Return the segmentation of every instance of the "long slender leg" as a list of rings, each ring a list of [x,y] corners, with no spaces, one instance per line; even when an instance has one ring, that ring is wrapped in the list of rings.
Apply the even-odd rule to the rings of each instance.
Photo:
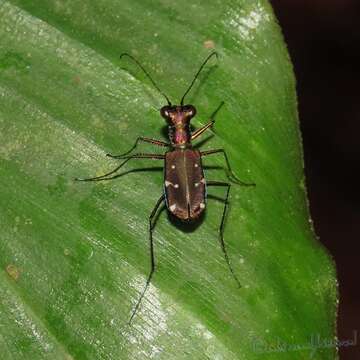
[[[232,170],[229,162],[228,157],[224,149],[213,149],[215,150],[210,150],[201,152],[201,156],[205,156],[218,153],[222,153],[225,159],[227,167],[227,175],[230,181],[231,181],[239,185],[248,186],[256,186],[256,184],[254,183],[248,183],[244,182],[238,178]]]
[[[75,178],[76,181],[94,181],[109,180],[114,178],[117,176],[109,178],[107,177],[115,173],[124,165],[130,160],[135,158],[137,159],[141,158],[158,159],[164,159],[164,155],[156,154],[150,154],[140,153],[138,154],[134,154],[123,158],[127,159],[124,161],[117,167],[113,170],[105,174],[96,177],[88,178]]]
[[[154,272],[155,270],[155,259],[154,255],[153,236],[153,230],[155,225],[153,223],[153,219],[156,214],[159,207],[165,199],[165,195],[163,194],[158,200],[156,204],[149,217],[149,233],[150,255],[150,271],[144,288],[135,306],[131,316],[128,323],[130,324],[136,313],[145,294],[147,290]]]
[[[198,137],[204,132],[208,129],[212,127],[216,121],[212,120],[206,124],[202,127],[196,130],[191,136],[191,140],[195,140]]]
[[[224,102],[221,102],[220,104],[215,111],[211,114],[210,119],[210,121],[202,127],[198,129],[192,134],[191,139],[192,140],[196,139],[198,137],[208,129],[212,127],[214,125],[215,121],[215,117],[217,113],[221,108],[223,106]]]
[[[233,277],[237,283],[240,289],[241,285],[240,282],[235,273],[231,265],[227,252],[224,239],[224,230],[225,220],[227,212],[228,206],[228,199],[230,191],[231,185],[230,183],[217,181],[207,181],[207,186],[226,186],[227,188],[226,196],[223,211],[221,222],[219,229],[219,238],[222,250],[229,269]]]
[[[134,145],[128,151],[124,153],[119,155],[114,155],[108,154],[106,155],[114,158],[118,158],[127,155],[133,151],[137,146],[140,141],[141,141],[153,144],[154,145],[165,147],[169,147],[171,145],[167,143],[162,141],[145,137],[138,137],[136,140]]]

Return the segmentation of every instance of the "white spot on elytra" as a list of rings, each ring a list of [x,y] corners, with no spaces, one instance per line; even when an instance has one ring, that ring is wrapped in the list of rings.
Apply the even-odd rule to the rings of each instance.
[[[199,183],[195,183],[194,186],[197,187],[199,186]]]
[[[175,169],[177,167],[175,165],[171,165],[171,169]]]
[[[198,168],[199,166],[196,162],[194,165],[195,168]]]
[[[172,211],[174,211],[176,208],[176,204],[173,204],[168,208]]]
[[[205,208],[205,203],[201,202],[203,203],[200,203],[200,208],[203,209]]]
[[[179,184],[174,184],[171,182],[167,180],[165,180],[164,184],[165,182],[165,187],[167,187],[171,185],[175,188],[179,188]]]

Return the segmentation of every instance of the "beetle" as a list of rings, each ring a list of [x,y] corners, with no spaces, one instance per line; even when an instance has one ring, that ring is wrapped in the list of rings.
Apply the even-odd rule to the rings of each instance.
[[[219,231],[219,238],[222,251],[228,267],[238,286],[242,287],[231,265],[226,249],[224,239],[224,222],[228,205],[228,200],[231,186],[230,182],[218,181],[206,181],[201,160],[205,156],[221,153],[225,160],[227,175],[230,181],[238,185],[255,186],[255,183],[246,183],[237,178],[231,168],[227,154],[224,149],[217,149],[201,151],[193,147],[192,142],[213,126],[215,122],[215,116],[225,102],[222,102],[210,117],[209,122],[192,132],[190,126],[191,119],[195,117],[197,110],[192,104],[185,104],[185,97],[191,89],[202,70],[212,56],[218,56],[216,52],[212,52],[204,60],[181,99],[180,105],[173,105],[165,93],[161,90],[138,60],[128,53],[123,53],[120,57],[128,57],[137,64],[154,86],[167,100],[167,104],[160,109],[160,114],[166,121],[168,125],[168,134],[169,142],[163,141],[141,136],[137,138],[133,146],[125,153],[118,155],[106,154],[111,158],[124,160],[113,170],[103,175],[90,178],[76,178],[77,181],[95,181],[112,180],[122,175],[116,173],[131,159],[145,159],[164,160],[164,186],[163,193],[158,200],[149,217],[150,270],[143,290],[132,312],[129,322],[130,324],[135,315],[148,288],[155,270],[155,262],[153,236],[154,220],[160,206],[165,202],[168,211],[176,218],[187,223],[197,220],[205,212],[208,186],[221,186],[227,188]],[[140,141],[169,149],[165,154],[133,153]]]

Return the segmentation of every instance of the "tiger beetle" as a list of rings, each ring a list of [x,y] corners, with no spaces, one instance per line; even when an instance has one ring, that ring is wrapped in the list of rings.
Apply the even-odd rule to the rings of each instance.
[[[172,105],[168,97],[158,86],[142,65],[131,54],[123,53],[119,58],[128,57],[137,64],[160,94],[165,98],[168,104],[160,108],[160,115],[167,121],[169,142],[165,142],[147,137],[138,137],[132,147],[125,153],[118,155],[106,154],[111,158],[124,160],[121,164],[111,171],[103,175],[90,178],[75,178],[79,181],[95,181],[112,180],[122,175],[113,175],[131,159],[145,159],[165,160],[164,167],[164,182],[163,193],[158,200],[149,217],[150,268],[146,283],[134,308],[128,324],[130,324],[136,314],[150,283],[155,270],[155,262],[153,238],[153,232],[155,225],[155,217],[160,206],[165,202],[168,211],[176,218],[184,222],[196,221],[205,210],[208,186],[218,186],[227,188],[219,231],[219,238],[222,251],[229,270],[238,286],[242,287],[231,265],[226,249],[223,235],[224,231],[224,223],[228,205],[228,199],[231,186],[230,182],[240,185],[249,186],[254,186],[254,183],[246,183],[240,180],[232,171],[228,157],[224,149],[216,149],[204,151],[199,151],[193,147],[192,142],[213,126],[215,122],[215,116],[224,103],[222,102],[210,117],[209,122],[193,132],[190,129],[190,121],[196,114],[196,108],[192,105],[184,105],[185,98],[191,89],[202,70],[211,57],[218,56],[216,52],[212,52],[203,62],[181,99],[180,105]],[[201,158],[213,154],[222,154],[226,165],[226,171],[229,182],[205,180]],[[170,149],[164,154],[136,153],[130,154],[137,146],[140,141]]]

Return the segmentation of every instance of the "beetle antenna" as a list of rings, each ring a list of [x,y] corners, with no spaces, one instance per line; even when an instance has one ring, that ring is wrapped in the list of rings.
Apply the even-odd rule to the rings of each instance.
[[[218,59],[218,55],[217,52],[214,51],[209,55],[208,56],[204,61],[200,67],[198,71],[194,77],[190,85],[184,94],[181,100],[181,106],[183,106],[185,97],[191,89],[195,81],[202,70],[203,68],[210,59],[211,57],[215,55]]]
[[[120,55],[120,59],[125,56],[127,56],[128,57],[138,65],[149,79],[153,85],[158,91],[158,92],[164,96],[167,101],[169,106],[171,106],[172,105],[169,99],[164,92],[161,91],[161,90],[155,82],[150,75],[140,63],[138,60],[131,55],[127,53],[123,53]]]

